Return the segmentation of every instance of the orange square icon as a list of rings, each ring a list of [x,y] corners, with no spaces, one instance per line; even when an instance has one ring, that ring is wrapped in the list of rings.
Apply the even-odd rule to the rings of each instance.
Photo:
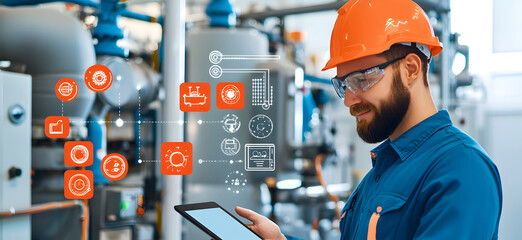
[[[88,141],[66,141],[64,148],[64,161],[66,166],[76,167],[89,166],[93,164],[93,144]]]
[[[45,133],[48,138],[64,138],[68,137],[69,133],[69,120],[67,117],[61,116],[50,116],[45,119]]]
[[[244,84],[240,82],[222,82],[217,84],[216,96],[217,98],[216,102],[217,108],[222,109],[243,109],[245,101],[244,90]]]
[[[86,170],[67,170],[64,174],[64,194],[65,198],[70,199],[91,199],[93,196],[93,175],[92,171]]]
[[[161,146],[161,170],[162,174],[167,175],[191,175],[193,166],[192,157],[192,144],[189,142],[164,142]]]
[[[182,83],[180,86],[180,110],[184,112],[205,112],[209,111],[211,107],[210,102],[210,98],[211,92],[209,83]]]

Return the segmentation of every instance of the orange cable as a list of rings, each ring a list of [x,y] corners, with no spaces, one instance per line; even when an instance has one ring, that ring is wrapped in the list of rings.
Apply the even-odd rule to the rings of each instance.
[[[81,218],[82,226],[82,240],[87,240],[88,234],[89,215],[88,199],[83,199],[82,206],[83,213]],[[85,167],[83,166],[82,165],[81,170],[85,170]]]
[[[81,219],[82,223],[82,240],[87,240],[88,232],[89,216],[89,212],[88,201],[89,200],[85,199],[83,201],[83,215]]]
[[[340,219],[341,217],[341,211],[338,206],[338,201],[339,201],[337,197],[329,192],[327,188],[326,182],[324,180],[322,174],[322,169],[321,164],[324,158],[324,154],[317,154],[315,158],[314,162],[317,178],[318,179],[320,184],[322,185],[325,190],[325,191],[330,198],[335,204],[335,210],[337,214],[337,219],[341,220]]]
[[[77,201],[64,201],[62,202],[52,202],[43,204],[35,205],[28,209],[19,211],[1,212],[0,213],[0,217],[8,217],[20,215],[24,215],[37,213],[49,210],[55,209],[66,208],[70,208],[78,205]]]

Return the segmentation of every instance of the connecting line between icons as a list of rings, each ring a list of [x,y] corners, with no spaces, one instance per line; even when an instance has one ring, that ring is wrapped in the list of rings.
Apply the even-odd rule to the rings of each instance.
[[[118,117],[121,118],[121,90],[120,85],[121,87],[121,82],[122,81],[118,80]],[[139,94],[139,89],[138,91],[138,96]]]
[[[225,73],[261,73],[263,74],[263,78],[266,79],[269,74],[270,69],[222,69],[222,72]]]
[[[179,121],[122,121],[122,123],[127,124],[134,124],[138,123],[143,124],[181,124],[179,125],[186,124],[218,124],[223,123],[223,120],[213,121],[205,121],[201,120],[195,121],[183,121],[177,120]],[[114,123],[114,124],[118,121],[85,121],[81,121],[71,120],[70,123],[77,123],[81,124],[92,123],[96,122],[101,124],[110,123]]]
[[[210,62],[214,64],[218,64],[223,60],[279,60],[281,59],[280,55],[223,55],[220,51],[216,50],[214,50],[209,54],[209,58]]]
[[[61,116],[64,116],[64,103],[65,102],[61,101]]]
[[[139,162],[140,163],[159,163],[162,161],[160,160],[144,160],[140,159]]]
[[[199,159],[198,162],[199,164],[208,163],[227,163],[231,164],[238,163],[243,163],[243,160],[207,160]]]
[[[282,58],[278,55],[223,55],[222,59],[225,60],[279,60]]]
[[[141,93],[140,89],[138,89],[138,160],[142,159],[141,158],[141,97],[140,93]]]

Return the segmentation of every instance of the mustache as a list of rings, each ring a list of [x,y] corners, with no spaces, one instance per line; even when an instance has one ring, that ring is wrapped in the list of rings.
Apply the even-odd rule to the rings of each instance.
[[[375,108],[374,106],[368,103],[362,103],[354,105],[349,108],[351,116],[357,116],[357,114],[364,112],[371,111],[369,110],[374,110]]]

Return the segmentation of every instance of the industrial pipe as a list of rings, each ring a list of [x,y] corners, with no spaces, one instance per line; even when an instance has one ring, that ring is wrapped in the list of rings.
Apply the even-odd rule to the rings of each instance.
[[[337,10],[341,8],[348,1],[340,0],[322,4],[291,8],[285,9],[278,9],[276,10],[272,9],[264,11],[258,12],[247,12],[237,17],[240,19],[249,19],[262,20],[271,17],[275,17],[282,18],[287,16],[327,11]],[[415,2],[423,9],[432,9],[438,12],[446,13],[449,12],[449,7],[443,6],[436,1],[432,0],[412,0]]]
[[[165,96],[163,107],[163,120],[168,121],[176,121],[184,119],[184,114],[179,109],[179,85],[184,82],[185,76],[185,0],[179,0],[177,1],[165,1],[164,26],[165,37],[164,42],[164,61],[163,65]],[[181,218],[173,209],[174,205],[182,203],[182,176],[164,175],[163,180],[162,219],[161,223],[162,239],[181,239]],[[183,126],[176,124],[164,124],[163,141],[179,142],[183,142],[184,138],[183,133]]]

